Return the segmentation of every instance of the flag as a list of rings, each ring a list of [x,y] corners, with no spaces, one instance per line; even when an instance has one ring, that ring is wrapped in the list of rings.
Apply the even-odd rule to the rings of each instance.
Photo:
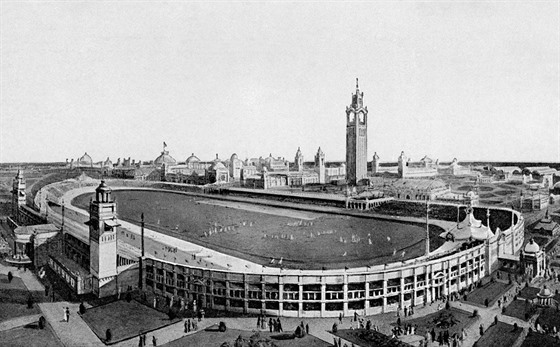
[[[163,147],[166,148],[167,146],[166,142],[164,140],[163,145]]]

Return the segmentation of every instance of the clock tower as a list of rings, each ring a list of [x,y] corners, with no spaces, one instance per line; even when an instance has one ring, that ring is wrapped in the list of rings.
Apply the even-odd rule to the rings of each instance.
[[[352,96],[352,104],[346,108],[347,121],[346,136],[346,172],[348,184],[355,185],[361,180],[367,177],[367,116],[368,112],[367,107],[363,107],[363,92],[359,92],[358,79],[356,79],[356,92]]]
[[[119,226],[116,216],[116,205],[111,196],[111,190],[102,179],[100,184],[95,191],[95,200],[90,202],[90,218],[88,223],[89,227],[90,253],[90,272],[93,277],[93,288],[95,293],[100,297],[110,295],[116,292],[116,287],[107,284],[115,281],[117,274],[117,227]]]

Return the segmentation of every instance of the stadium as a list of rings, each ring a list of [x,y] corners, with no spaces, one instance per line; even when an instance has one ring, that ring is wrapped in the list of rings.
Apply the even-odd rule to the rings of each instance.
[[[337,317],[341,314],[371,315],[426,303],[474,285],[498,266],[498,257],[516,254],[523,244],[524,219],[518,212],[503,208],[430,204],[426,219],[426,202],[397,200],[384,203],[378,210],[350,210],[343,200],[323,195],[259,192],[230,188],[209,192],[202,187],[160,182],[144,182],[108,180],[103,191],[111,193],[115,203],[119,228],[114,245],[117,253],[117,273],[114,281],[98,284],[100,290],[115,291],[118,281],[165,296],[182,299],[190,305],[220,310],[294,317]],[[104,185],[93,179],[87,181],[69,180],[45,186],[36,196],[35,203],[51,220],[63,226],[66,243],[71,245],[73,239],[90,244],[88,225],[95,191]],[[79,293],[95,288],[90,279],[68,274]],[[85,266],[90,251],[67,247],[65,254]]]

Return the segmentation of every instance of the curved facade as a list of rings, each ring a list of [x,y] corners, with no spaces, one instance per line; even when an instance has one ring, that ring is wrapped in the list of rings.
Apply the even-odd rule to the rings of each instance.
[[[497,268],[499,254],[515,254],[523,244],[524,218],[517,212],[502,208],[490,208],[506,211],[512,214],[512,225],[507,230],[498,232],[489,239],[447,248],[443,246],[429,255],[407,261],[362,268],[331,270],[286,270],[261,266],[240,266],[228,268],[230,264],[217,267],[198,266],[196,253],[192,254],[194,261],[188,261],[189,265],[175,261],[165,260],[163,255],[142,257],[141,273],[143,288],[161,295],[185,298],[191,305],[195,300],[197,307],[209,307],[216,309],[245,312],[250,312],[293,317],[338,317],[341,312],[346,316],[354,313],[370,315],[397,310],[398,306],[407,307],[423,304],[470,286]],[[162,239],[164,251],[173,255],[177,247],[182,248],[180,241],[169,236],[168,242]],[[140,235],[140,227],[124,223],[128,232]]]

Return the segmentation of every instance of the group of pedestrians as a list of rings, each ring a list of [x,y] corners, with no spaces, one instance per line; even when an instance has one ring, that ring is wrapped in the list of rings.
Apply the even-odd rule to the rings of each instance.
[[[197,321],[194,319],[191,321],[190,317],[189,319],[185,320],[184,325],[184,331],[185,333],[189,333],[192,331],[196,331],[198,330]]]
[[[275,319],[271,317],[268,322],[269,330],[271,332],[283,332],[282,324],[279,317],[276,319]]]
[[[432,343],[437,342],[439,346],[447,346],[456,347],[461,346],[466,336],[466,333],[464,329],[462,330],[461,334],[455,333],[452,336],[449,331],[450,330],[441,331],[436,335],[435,329],[431,328],[430,335]]]
[[[139,335],[139,340],[138,347],[144,347],[148,346],[146,344],[147,336],[144,332],[144,334]],[[157,346],[157,339],[155,335],[153,336],[152,337],[152,346]]]

